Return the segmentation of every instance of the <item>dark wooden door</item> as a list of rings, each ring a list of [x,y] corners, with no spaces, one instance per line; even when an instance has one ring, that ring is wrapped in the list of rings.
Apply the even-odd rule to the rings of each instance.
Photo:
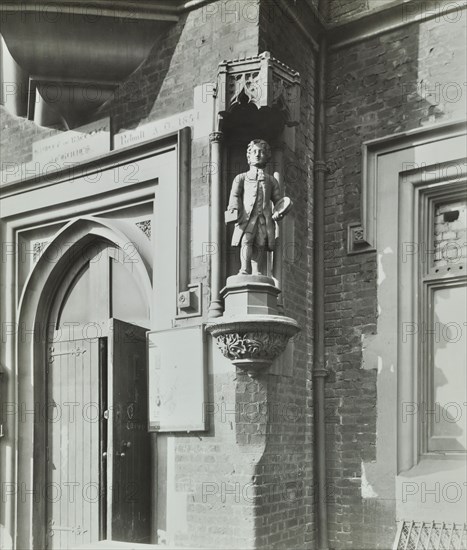
[[[107,535],[111,540],[138,542],[149,542],[150,534],[151,489],[150,452],[150,443],[147,429],[148,409],[146,350],[146,329],[118,320],[112,319],[109,339],[109,388],[112,406],[111,417],[112,426],[109,432],[109,464],[108,475],[111,480],[111,486],[107,520],[108,524]]]

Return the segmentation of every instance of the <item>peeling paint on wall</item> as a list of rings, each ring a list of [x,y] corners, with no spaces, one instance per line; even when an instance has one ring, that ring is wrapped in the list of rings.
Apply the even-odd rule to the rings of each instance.
[[[366,476],[365,465],[362,461],[361,468],[361,492],[362,498],[377,498],[378,494],[376,493],[371,485],[368,481]]]
[[[383,366],[383,361],[381,356],[378,356],[378,365],[377,370],[378,368],[378,374],[380,374],[382,370]]]
[[[386,275],[383,268],[382,261],[383,255],[388,254],[393,254],[393,251],[391,247],[387,247],[384,249],[382,254],[378,254],[378,274],[377,285],[381,285],[386,278]]]

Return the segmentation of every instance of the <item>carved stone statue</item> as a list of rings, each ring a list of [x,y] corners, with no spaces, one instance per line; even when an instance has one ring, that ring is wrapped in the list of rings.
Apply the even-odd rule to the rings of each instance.
[[[272,176],[265,173],[264,169],[271,157],[271,149],[267,142],[263,140],[255,139],[249,143],[247,151],[247,158],[250,169],[246,172],[237,175],[233,182],[228,207],[225,215],[226,223],[235,222],[235,226],[231,242],[232,246],[240,246],[241,262],[240,274],[247,274],[260,275],[265,251],[273,251],[275,244],[275,223],[283,217],[291,207],[290,199],[283,199],[278,181]],[[275,206],[274,211],[271,202]]]

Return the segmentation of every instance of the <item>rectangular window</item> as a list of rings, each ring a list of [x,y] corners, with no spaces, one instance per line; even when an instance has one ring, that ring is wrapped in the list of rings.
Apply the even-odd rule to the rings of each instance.
[[[466,374],[467,354],[467,314],[466,254],[467,246],[466,220],[467,202],[463,197],[455,196],[448,199],[440,196],[428,198],[420,229],[426,237],[427,253],[421,256],[421,305],[420,318],[422,326],[420,342],[421,374],[421,396],[422,413],[419,418],[422,423],[420,429],[422,454],[441,453],[462,453],[466,451],[467,378]]]

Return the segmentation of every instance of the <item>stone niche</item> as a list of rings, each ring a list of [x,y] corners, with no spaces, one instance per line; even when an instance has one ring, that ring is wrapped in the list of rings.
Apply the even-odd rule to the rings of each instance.
[[[285,316],[278,300],[280,293],[281,266],[276,258],[267,262],[268,268],[254,275],[244,270],[241,274],[229,276],[225,282],[224,273],[230,271],[226,253],[227,244],[223,218],[227,203],[226,190],[231,174],[224,179],[217,175],[211,181],[213,195],[213,219],[214,239],[221,243],[219,256],[213,264],[213,291],[210,321],[207,325],[207,330],[214,338],[220,350],[237,367],[254,376],[266,371],[272,363],[285,349],[290,338],[301,329],[293,318]],[[300,109],[300,77],[298,73],[271,56],[268,51],[254,57],[222,62],[218,69],[216,108],[218,115],[218,126],[210,158],[220,167],[217,174],[228,173],[230,166],[223,167],[222,162],[245,157],[246,146],[251,140],[260,138],[276,144],[284,141],[284,128],[298,125]],[[280,250],[280,235],[276,235],[274,251]],[[272,173],[259,179],[273,181]]]

